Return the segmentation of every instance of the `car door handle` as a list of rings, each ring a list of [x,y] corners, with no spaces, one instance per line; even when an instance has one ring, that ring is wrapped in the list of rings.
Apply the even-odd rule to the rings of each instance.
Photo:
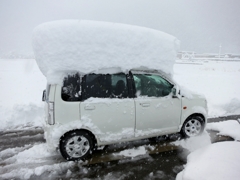
[[[150,105],[150,103],[141,103],[139,104],[143,107],[149,107]]]
[[[87,110],[94,110],[95,108],[95,106],[85,106],[84,109]]]

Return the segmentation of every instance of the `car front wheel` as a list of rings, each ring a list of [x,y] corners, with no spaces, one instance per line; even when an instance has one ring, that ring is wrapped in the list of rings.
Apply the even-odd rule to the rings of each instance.
[[[84,131],[76,130],[77,131],[72,131],[67,133],[63,136],[61,137],[60,142],[60,151],[62,155],[66,160],[71,161],[85,160],[89,158],[92,153],[93,146],[93,142],[91,137],[88,133]]]
[[[198,116],[192,116],[188,118],[184,123],[182,127],[181,133],[182,133],[184,137],[193,137],[198,135],[202,133],[204,128],[204,121],[202,117]]]

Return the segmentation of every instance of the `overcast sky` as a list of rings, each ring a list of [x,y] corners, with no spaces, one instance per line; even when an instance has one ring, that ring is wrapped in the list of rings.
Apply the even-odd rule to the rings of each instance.
[[[32,54],[31,39],[32,31],[35,26],[44,22],[62,19],[81,19],[106,21],[130,24],[148,27],[166,32],[175,36],[181,41],[181,50],[190,51],[212,53],[218,53],[220,44],[222,53],[233,53],[240,54],[240,0],[0,0],[0,53],[8,53],[12,51],[18,53]]]

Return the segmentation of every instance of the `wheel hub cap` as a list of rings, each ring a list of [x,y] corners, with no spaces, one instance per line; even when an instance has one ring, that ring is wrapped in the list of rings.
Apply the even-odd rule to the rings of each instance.
[[[90,145],[88,139],[83,136],[75,136],[71,138],[67,141],[66,146],[66,152],[67,152],[69,156],[76,158],[78,158],[84,156],[90,148]]]
[[[193,120],[188,121],[185,126],[185,133],[190,137],[192,137],[198,135],[201,131],[201,126],[202,126],[199,120],[195,119],[191,119]]]

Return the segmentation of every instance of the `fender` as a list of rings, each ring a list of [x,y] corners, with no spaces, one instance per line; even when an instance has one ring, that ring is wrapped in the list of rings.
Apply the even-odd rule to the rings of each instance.
[[[207,105],[206,100],[201,98],[197,99],[191,99],[183,98],[182,101],[182,109],[181,122],[179,128],[179,132],[181,129],[183,124],[188,117],[195,114],[198,114],[203,116],[205,123],[206,126],[207,120],[207,113],[208,115],[207,109]]]

